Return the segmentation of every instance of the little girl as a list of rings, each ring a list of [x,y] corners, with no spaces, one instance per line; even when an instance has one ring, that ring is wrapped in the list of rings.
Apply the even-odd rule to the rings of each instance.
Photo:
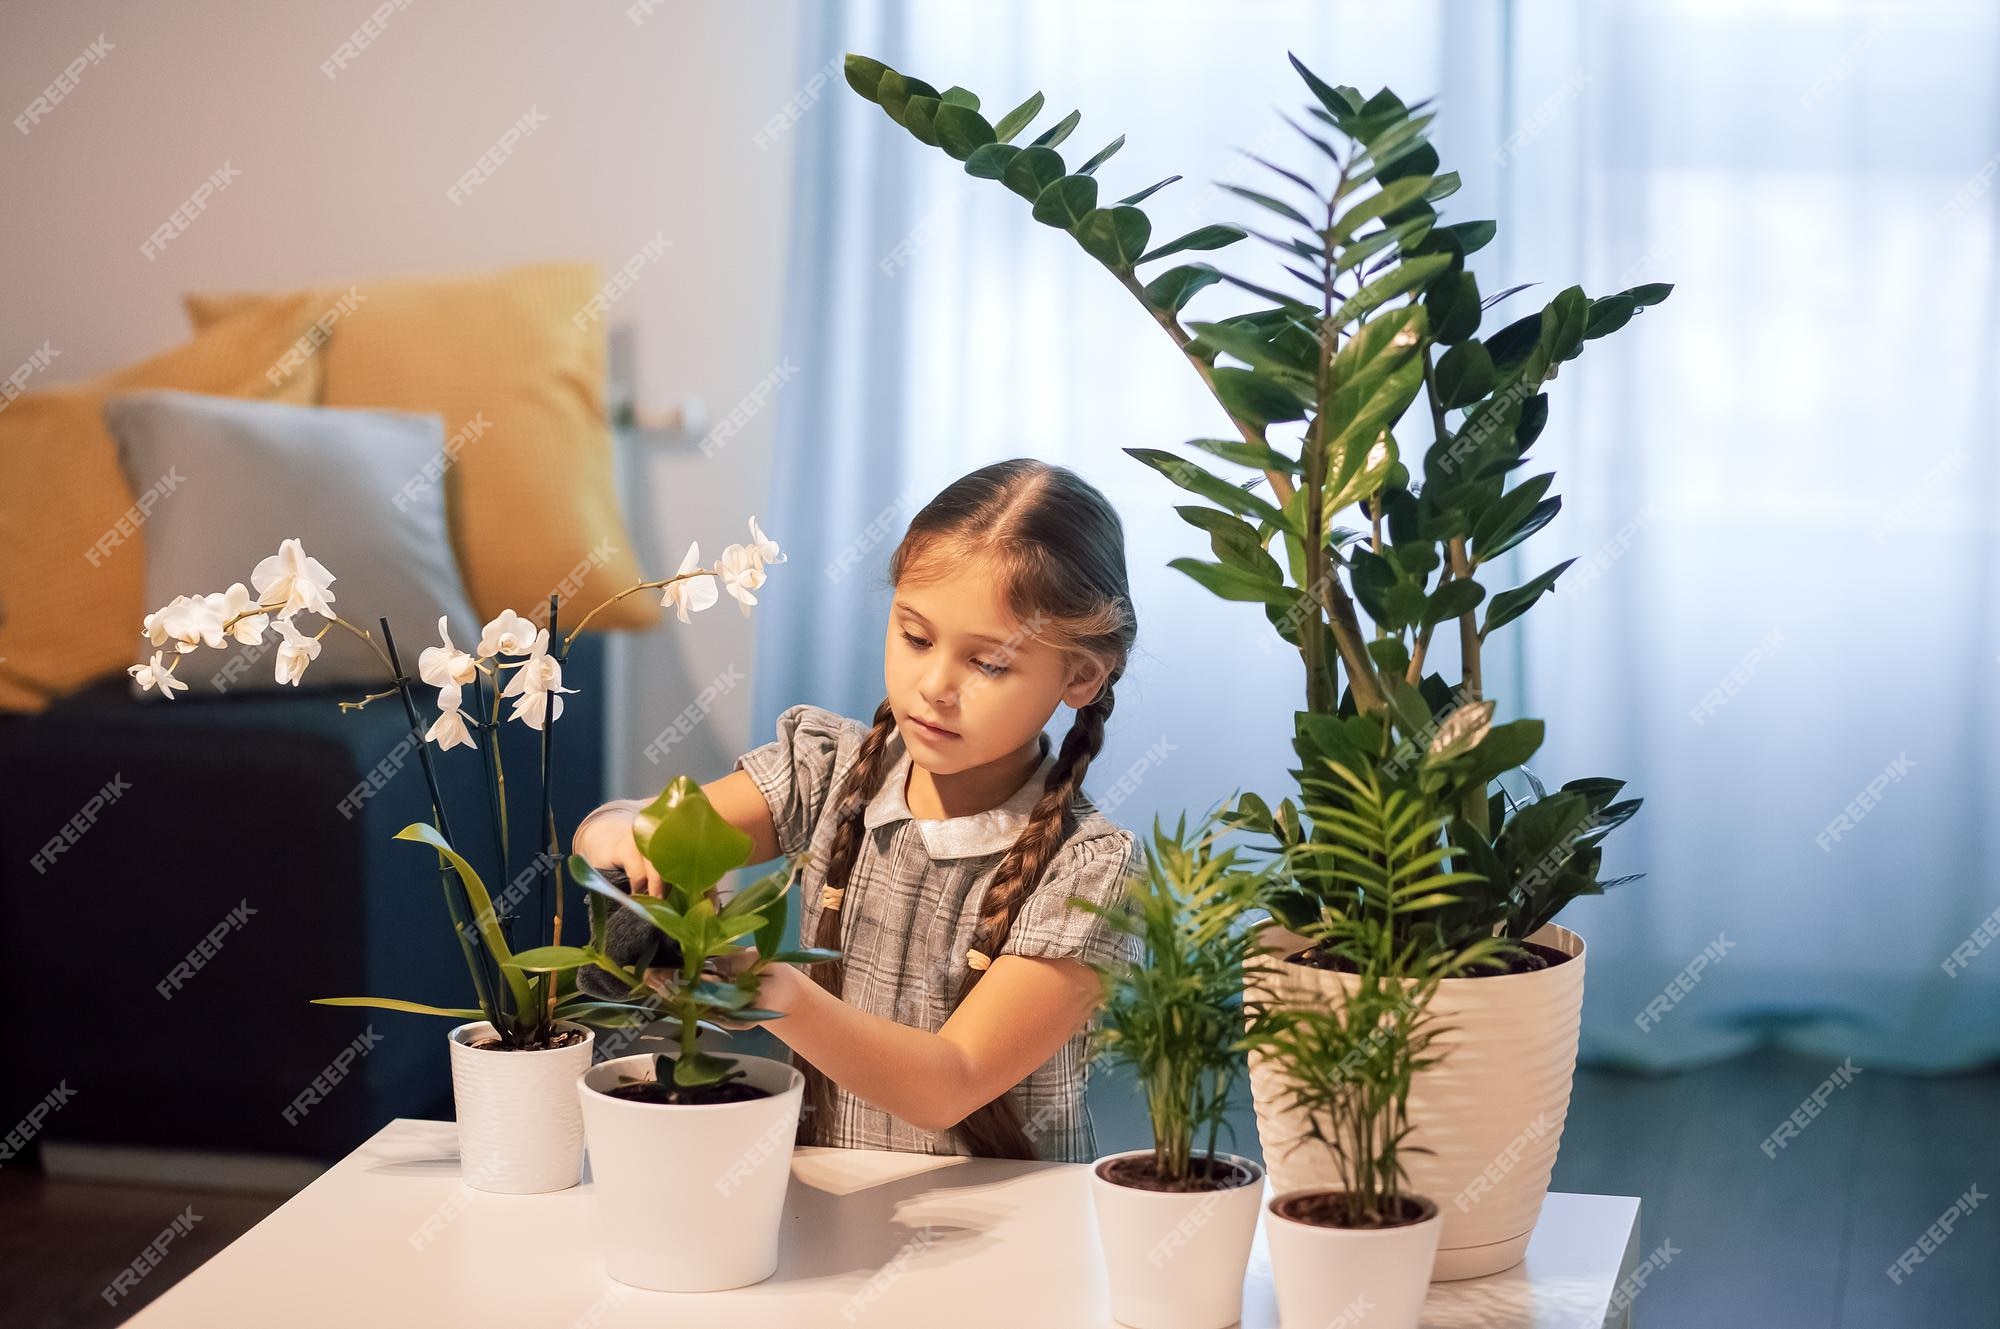
[[[1100,814],[1082,789],[1136,635],[1119,518],[1100,492],[1067,468],[1019,458],[986,466],[954,482],[917,514],[891,559],[884,698],[867,723],[802,703],[779,715],[776,740],[739,757],[731,774],[702,788],[720,815],[754,838],[753,863],[809,850],[800,935],[843,956],[807,971],[781,964],[767,969],[757,1004],[784,1014],[762,1026],[788,1045],[808,1084],[798,1143],[1083,1162],[1098,1154],[1084,1095],[1088,1031],[1101,987],[1088,962],[1136,960],[1136,940],[1067,902],[1073,894],[1115,909],[1138,862],[1136,838]],[[579,826],[573,847],[590,862],[657,896],[663,885],[632,842],[632,815],[650,800],[633,798],[599,807]],[[1058,752],[1042,732],[1060,702],[1077,710]]]

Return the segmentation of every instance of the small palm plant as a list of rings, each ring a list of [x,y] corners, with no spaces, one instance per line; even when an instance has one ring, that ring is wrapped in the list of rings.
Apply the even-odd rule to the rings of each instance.
[[[1460,900],[1460,891],[1484,885],[1477,875],[1448,867],[1451,849],[1444,839],[1445,816],[1405,789],[1386,787],[1371,764],[1327,761],[1324,776],[1307,776],[1306,787],[1339,788],[1341,800],[1309,808],[1321,835],[1293,846],[1291,857],[1311,859],[1310,870],[1336,888],[1324,893],[1319,917],[1307,922],[1303,933],[1353,975],[1337,1002],[1327,1005],[1252,1002],[1250,1044],[1284,1073],[1284,1097],[1305,1123],[1309,1137],[1329,1147],[1346,1185],[1320,1202],[1330,1226],[1372,1228],[1412,1221],[1423,1207],[1404,1193],[1408,1099],[1414,1075],[1439,1060],[1430,1047],[1440,1032],[1428,1008],[1442,981],[1492,961],[1508,943],[1494,936],[1451,947],[1411,924]]]
[[[1127,968],[1098,967],[1107,991],[1093,1050],[1110,1065],[1128,1067],[1144,1091],[1154,1142],[1153,1181],[1165,1189],[1192,1190],[1227,1183],[1228,1168],[1217,1161],[1216,1146],[1231,1096],[1243,1077],[1248,1046],[1242,1009],[1245,966],[1256,947],[1254,926],[1272,870],[1247,871],[1236,865],[1237,848],[1215,851],[1214,841],[1224,830],[1213,811],[1192,841],[1183,815],[1169,835],[1156,816],[1143,875],[1135,874],[1123,909],[1107,909],[1076,897],[1071,905],[1096,914],[1143,943],[1143,959]],[[1199,1170],[1193,1148],[1203,1134],[1207,1139]]]

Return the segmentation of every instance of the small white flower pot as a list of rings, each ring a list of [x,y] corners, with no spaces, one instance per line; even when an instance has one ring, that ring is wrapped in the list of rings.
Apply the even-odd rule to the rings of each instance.
[[[569,1046],[538,1051],[505,1051],[473,1048],[471,1042],[494,1036],[492,1024],[481,1020],[457,1026],[448,1036],[463,1182],[473,1189],[506,1193],[539,1193],[557,1191],[579,1184],[583,1154],[583,1133],[574,1084],[590,1064],[595,1033],[581,1025],[559,1020],[555,1028],[580,1030],[586,1037]]]
[[[1106,1166],[1120,1159],[1153,1157],[1151,1148],[1108,1155],[1097,1160],[1090,1175],[1090,1190],[1105,1264],[1112,1318],[1136,1329],[1223,1329],[1240,1321],[1244,1280],[1264,1191],[1264,1169],[1254,1161],[1231,1154],[1217,1154],[1217,1160],[1244,1168],[1250,1180],[1229,1189],[1187,1192],[1156,1191],[1115,1183],[1102,1175]]]
[[[652,1053],[605,1060],[578,1080],[573,1093],[581,1103],[598,1217],[599,1242],[610,1278],[649,1290],[684,1292],[715,1291],[752,1285],[771,1276],[777,1268],[783,1215],[804,1088],[804,1075],[786,1063],[759,1057],[736,1057],[750,1084],[769,1092],[767,1097],[735,1103],[672,1105],[627,1101],[601,1092],[626,1079],[651,1079]]]
[[[1280,1324],[1285,1329],[1418,1329],[1443,1222],[1436,1204],[1421,1196],[1429,1215],[1416,1223],[1377,1229],[1357,1229],[1318,1225],[1284,1217],[1279,1205],[1295,1196],[1317,1193],[1325,1188],[1311,1188],[1275,1194],[1263,1210]]]

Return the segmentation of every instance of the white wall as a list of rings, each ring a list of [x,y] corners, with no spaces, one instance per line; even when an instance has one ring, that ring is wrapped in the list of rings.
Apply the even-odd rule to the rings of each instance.
[[[288,288],[312,282],[480,269],[536,259],[590,258],[614,269],[662,230],[673,244],[613,309],[612,326],[633,339],[642,394],[661,406],[699,395],[719,419],[777,365],[792,133],[755,141],[803,84],[792,0],[698,5],[666,0],[634,21],[631,3],[504,5],[418,0],[389,12],[332,79],[321,68],[370,18],[371,3],[276,5],[237,0],[160,6],[11,2],[0,25],[0,108],[11,123],[101,35],[108,48],[26,132],[1,126],[0,362],[9,373],[46,341],[60,354],[38,384],[78,378],[148,355],[186,337],[178,296],[185,290]],[[726,599],[706,615],[632,639],[613,700],[613,793],[638,797],[680,771],[712,780],[759,737],[747,733],[750,687],[737,687],[663,765],[639,755],[702,686],[734,665],[747,675],[754,625]],[[772,413],[760,413],[710,459],[687,437],[640,439],[626,458],[624,497],[638,552],[649,576],[670,574],[692,538],[710,559],[767,506]],[[224,160],[239,173],[184,233],[149,261],[140,245]],[[531,106],[544,118],[494,175],[455,206],[446,191]]]

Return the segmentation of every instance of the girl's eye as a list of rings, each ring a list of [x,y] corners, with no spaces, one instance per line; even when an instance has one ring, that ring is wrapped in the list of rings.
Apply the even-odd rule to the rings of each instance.
[[[998,677],[1008,672],[1008,667],[988,664],[975,659],[973,663],[989,677]],[[931,645],[929,640],[915,636],[904,629],[901,634],[912,647],[919,650],[926,649]]]

